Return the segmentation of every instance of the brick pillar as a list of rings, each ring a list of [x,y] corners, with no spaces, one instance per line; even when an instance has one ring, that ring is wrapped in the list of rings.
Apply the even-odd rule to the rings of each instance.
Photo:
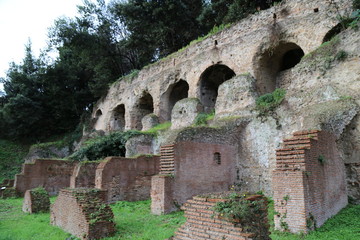
[[[273,182],[275,213],[275,225],[276,229],[297,233],[306,232],[320,226],[329,218],[335,214],[347,205],[347,199],[344,164],[340,158],[336,145],[336,138],[331,134],[323,131],[315,130],[310,131],[305,131],[295,132],[292,138],[284,140],[283,148],[276,151],[276,168],[273,172]]]
[[[176,210],[176,207],[173,200],[173,189],[174,179],[172,176],[164,175],[158,175],[152,177],[151,188],[151,211],[152,213],[157,215],[166,214]]]

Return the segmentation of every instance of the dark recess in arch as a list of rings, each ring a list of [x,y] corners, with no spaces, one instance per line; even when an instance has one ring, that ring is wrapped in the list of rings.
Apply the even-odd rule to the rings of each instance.
[[[235,72],[225,65],[220,64],[216,64],[207,68],[200,76],[200,100],[204,107],[205,112],[211,112],[215,107],[216,101],[218,94],[218,89],[221,84],[226,81],[230,79],[236,75]]]
[[[268,93],[274,91],[280,84],[277,80],[278,76],[284,71],[292,68],[298,64],[301,60],[304,55],[304,51],[297,44],[289,42],[281,42],[274,48],[268,49],[260,55],[255,63],[258,66],[255,66],[255,76],[257,80],[257,88],[260,94]]]
[[[95,114],[96,119],[97,118],[101,116],[102,114],[102,113],[101,109],[98,109]]]
[[[341,23],[339,23],[330,30],[328,31],[324,37],[322,42],[324,43],[325,42],[329,41],[334,37],[340,33],[343,29],[343,27]]]
[[[141,122],[142,118],[148,114],[153,113],[154,109],[153,104],[153,99],[151,95],[147,92],[143,92],[143,93],[142,97],[138,100],[137,108],[137,112],[134,114],[137,114],[137,118],[136,129],[141,130],[142,128],[142,124]]]
[[[125,127],[125,108],[124,104],[121,104],[117,106],[112,112],[111,126],[111,130],[116,131],[123,131]]]
[[[179,100],[183,99],[188,97],[188,93],[189,87],[188,83],[184,80],[181,80],[176,83],[170,86],[166,92],[164,96],[165,96],[165,99],[163,99],[164,103],[164,107],[166,112],[164,118],[164,120],[171,120],[171,113],[174,106]]]

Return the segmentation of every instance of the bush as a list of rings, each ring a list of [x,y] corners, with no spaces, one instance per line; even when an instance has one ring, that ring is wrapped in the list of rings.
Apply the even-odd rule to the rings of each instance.
[[[215,115],[215,111],[210,112],[212,113],[199,113],[196,117],[194,123],[195,126],[204,126],[208,124],[208,121],[213,119]]]
[[[274,91],[275,92],[265,94],[256,99],[256,108],[260,113],[260,115],[265,115],[270,112],[274,111],[281,103],[284,100],[286,92],[284,89],[279,88]]]
[[[79,161],[83,161],[87,160],[90,161],[94,161],[109,156],[125,156],[126,149],[125,148],[125,144],[130,137],[141,134],[140,132],[136,131],[128,131],[126,132],[116,132],[111,134],[107,136],[97,138],[88,142],[87,141],[87,145],[81,148],[69,157],[70,160]]]

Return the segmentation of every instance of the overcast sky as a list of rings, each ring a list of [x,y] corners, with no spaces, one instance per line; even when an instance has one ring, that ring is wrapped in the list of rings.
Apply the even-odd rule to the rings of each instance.
[[[25,45],[30,37],[33,52],[36,57],[39,55],[40,49],[46,49],[47,33],[47,29],[53,25],[54,20],[61,16],[65,16],[72,17],[76,15],[77,10],[76,5],[82,5],[82,0],[0,0],[0,77],[4,77],[5,73],[9,66],[9,63],[13,61],[17,63],[21,62],[24,56],[25,49]],[[0,85],[0,90],[3,88]]]

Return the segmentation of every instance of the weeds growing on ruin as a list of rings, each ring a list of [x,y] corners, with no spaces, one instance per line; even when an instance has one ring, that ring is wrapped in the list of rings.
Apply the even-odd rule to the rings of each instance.
[[[283,89],[279,88],[274,91],[275,92],[265,94],[261,96],[256,99],[256,110],[259,111],[259,115],[260,117],[269,115],[272,112],[279,106],[284,99],[285,97],[286,91]]]
[[[204,126],[208,125],[208,122],[213,119],[214,119],[215,115],[215,111],[210,112],[212,113],[199,113],[196,117],[194,123],[195,126]]]

